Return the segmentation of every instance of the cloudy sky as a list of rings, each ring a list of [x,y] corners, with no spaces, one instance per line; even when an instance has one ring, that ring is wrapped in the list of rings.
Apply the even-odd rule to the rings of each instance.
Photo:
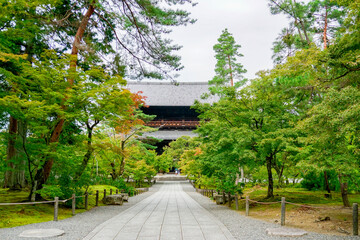
[[[272,43],[275,39],[282,28],[287,26],[287,17],[278,15],[271,15],[267,4],[269,0],[196,0],[200,3],[196,6],[187,8],[197,20],[195,24],[184,27],[179,27],[175,28],[170,36],[176,43],[183,46],[179,53],[182,58],[182,62],[185,67],[180,73],[179,81],[208,81],[214,76],[215,58],[215,54],[212,48],[220,35],[223,29],[228,28],[228,31],[233,34],[236,42],[242,46],[240,51],[244,56],[240,61],[248,71],[244,76],[251,79],[255,77],[255,73],[260,70],[269,69],[273,66],[271,57],[272,53]]]

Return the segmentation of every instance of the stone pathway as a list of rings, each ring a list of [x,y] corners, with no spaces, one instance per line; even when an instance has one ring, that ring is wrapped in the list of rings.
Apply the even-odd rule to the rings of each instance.
[[[225,226],[209,212],[202,207],[186,193],[183,190],[179,182],[165,182],[162,186],[159,191],[125,211],[105,222],[97,227],[87,236],[83,239],[90,240],[90,239],[113,240],[153,240],[151,239],[171,240],[233,240],[234,238]]]

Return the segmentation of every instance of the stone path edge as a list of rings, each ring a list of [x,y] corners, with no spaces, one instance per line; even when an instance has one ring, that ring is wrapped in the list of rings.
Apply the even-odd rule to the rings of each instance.
[[[213,219],[215,219],[222,232],[223,232],[228,239],[232,239],[233,237],[230,231],[220,219],[214,215],[211,211],[208,210],[204,207],[197,201],[193,198],[184,190],[185,193],[192,199],[193,199],[196,204],[201,208],[209,212]]]

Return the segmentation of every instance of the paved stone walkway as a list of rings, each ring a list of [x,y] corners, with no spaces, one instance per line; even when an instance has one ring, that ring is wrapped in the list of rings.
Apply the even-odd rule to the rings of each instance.
[[[95,228],[85,239],[90,240],[98,239],[105,240],[113,239],[118,240],[174,240],[233,240],[234,238],[225,226],[209,212],[202,207],[187,194],[183,190],[179,182],[165,182],[159,191],[130,208]]]

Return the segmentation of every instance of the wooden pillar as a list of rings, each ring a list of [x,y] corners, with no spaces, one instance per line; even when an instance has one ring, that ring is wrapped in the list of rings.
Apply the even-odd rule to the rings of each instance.
[[[246,216],[249,216],[249,196],[246,196]]]
[[[85,210],[89,209],[88,208],[88,192],[86,192],[85,195]]]
[[[72,215],[74,216],[75,215],[76,201],[76,195],[74,194],[72,194]]]
[[[99,198],[99,190],[96,190],[96,204],[94,205],[98,206]]]
[[[353,235],[356,236],[358,235],[358,205],[357,203],[353,203]]]
[[[239,210],[238,199],[238,194],[235,194],[235,200],[236,210]]]
[[[228,205],[230,209],[231,207],[231,194],[229,191],[228,196]]]
[[[284,226],[285,224],[285,210],[286,206],[285,197],[282,197],[281,202],[281,226]]]
[[[54,206],[54,221],[58,221],[58,210],[59,198],[57,197],[55,197],[54,201],[55,199]]]

